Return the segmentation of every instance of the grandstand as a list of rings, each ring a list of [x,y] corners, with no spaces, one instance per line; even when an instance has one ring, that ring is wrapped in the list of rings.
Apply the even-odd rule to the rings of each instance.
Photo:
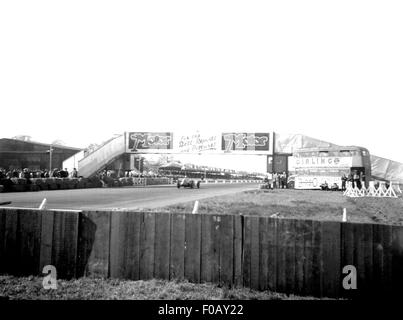
[[[27,168],[33,170],[56,168],[62,169],[63,161],[74,156],[81,151],[81,149],[62,145],[52,145],[39,142],[18,140],[19,139],[2,138],[0,141],[0,168],[7,170]],[[52,154],[49,153],[50,148],[52,148]]]

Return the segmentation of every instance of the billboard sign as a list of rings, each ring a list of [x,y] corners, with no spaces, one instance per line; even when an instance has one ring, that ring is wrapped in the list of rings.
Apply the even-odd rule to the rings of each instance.
[[[127,149],[134,152],[139,151],[139,152],[149,150],[157,150],[164,149],[162,150],[172,149],[172,144],[173,140],[172,137],[172,133],[166,132],[129,132],[127,135]]]
[[[222,136],[221,150],[226,152],[241,151],[239,152],[248,151],[259,151],[270,152],[272,148],[271,147],[271,141],[269,133],[223,133]]]
[[[201,132],[197,131],[192,133],[152,132],[126,132],[126,152],[131,153],[163,153],[167,154],[171,153],[203,154],[222,154],[226,153],[237,154],[272,154],[272,137],[271,133],[231,133],[209,132]]]
[[[181,153],[197,153],[209,151],[216,151],[217,149],[219,139],[216,134],[204,134],[197,131],[196,133],[190,134],[175,135],[175,148],[173,148],[177,150]]]
[[[348,168],[352,166],[352,157],[337,157],[328,156],[324,157],[290,157],[290,163],[291,163],[290,167],[295,168]]]
[[[326,176],[298,176],[298,174],[295,178],[295,189],[321,189],[320,185],[325,182],[330,186],[334,184],[334,183],[338,185],[339,186],[341,186],[341,177],[333,176],[330,175]]]

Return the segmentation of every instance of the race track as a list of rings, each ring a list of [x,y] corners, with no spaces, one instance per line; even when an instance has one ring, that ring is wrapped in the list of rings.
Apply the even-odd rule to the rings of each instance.
[[[47,200],[47,209],[91,209],[95,210],[108,209],[128,209],[157,208],[178,203],[198,200],[211,197],[234,193],[257,188],[258,184],[203,184],[200,189],[177,189],[176,186],[152,186],[144,188],[137,187],[104,188],[82,189],[56,190],[46,191],[26,192],[0,193],[0,202],[12,201],[12,204],[0,206],[0,208],[11,207],[15,207],[38,208],[45,197]]]

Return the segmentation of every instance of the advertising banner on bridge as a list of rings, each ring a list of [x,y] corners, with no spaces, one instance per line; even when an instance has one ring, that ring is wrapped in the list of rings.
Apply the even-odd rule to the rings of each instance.
[[[158,150],[162,149],[165,150],[172,149],[172,133],[168,132],[128,132],[127,135],[127,151],[136,152],[140,152],[150,150]]]
[[[174,133],[174,149],[180,153],[215,153],[219,148],[219,134],[215,133],[197,131],[193,133]]]
[[[221,150],[226,152],[237,151],[263,151],[269,153],[272,148],[272,141],[270,138],[270,133],[223,133],[222,136]]]
[[[130,132],[126,133],[126,152],[131,153],[157,153],[196,154],[248,154],[252,155],[265,154],[272,154],[272,133],[238,133],[206,132],[196,131],[194,132]]]

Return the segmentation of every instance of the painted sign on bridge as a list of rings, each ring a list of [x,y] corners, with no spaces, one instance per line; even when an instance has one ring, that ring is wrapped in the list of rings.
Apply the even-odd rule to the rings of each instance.
[[[157,132],[130,132],[126,133],[126,153],[168,153],[191,154],[242,154],[259,155],[257,154],[270,155],[273,153],[272,147],[273,143],[273,134],[269,132],[263,133],[228,132],[224,133],[208,132],[203,132],[198,131],[189,133]]]

